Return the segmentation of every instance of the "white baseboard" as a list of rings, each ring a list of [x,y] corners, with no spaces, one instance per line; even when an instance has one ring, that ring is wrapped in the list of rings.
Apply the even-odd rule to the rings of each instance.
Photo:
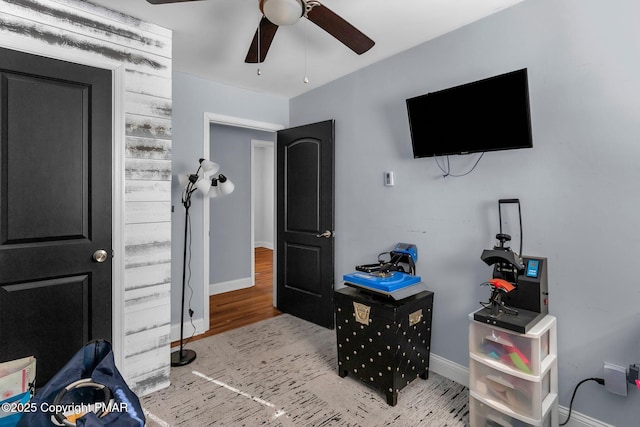
[[[209,295],[216,295],[222,293],[233,291],[246,288],[253,286],[253,282],[251,277],[246,277],[248,278],[244,278],[231,281],[217,283],[209,285]]]
[[[274,249],[273,242],[260,241],[256,241],[254,244],[254,246],[255,248],[262,247],[273,250]]]
[[[444,377],[454,381],[467,387],[469,386],[469,369],[463,366],[442,357],[436,354],[430,353],[430,370]],[[565,426],[570,427],[616,427],[572,410],[571,421]],[[568,415],[569,409],[559,405],[558,411],[560,422],[564,422]]]
[[[469,369],[463,366],[442,357],[431,352],[429,362],[429,370],[454,381],[467,387],[469,386]]]

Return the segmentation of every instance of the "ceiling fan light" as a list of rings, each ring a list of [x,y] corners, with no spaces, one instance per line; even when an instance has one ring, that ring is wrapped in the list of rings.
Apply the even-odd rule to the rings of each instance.
[[[279,26],[293,25],[304,15],[304,4],[302,0],[264,0],[262,7],[262,11],[269,21]]]

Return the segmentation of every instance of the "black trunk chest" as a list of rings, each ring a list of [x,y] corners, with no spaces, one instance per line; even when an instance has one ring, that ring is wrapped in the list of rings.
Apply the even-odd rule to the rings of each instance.
[[[383,295],[378,295],[350,287],[346,287],[335,291],[336,326],[338,353],[338,371],[340,376],[344,377],[350,374],[385,394],[387,403],[392,406],[396,405],[398,392],[418,376],[424,379],[428,379],[433,299],[433,292],[425,291],[399,301]]]

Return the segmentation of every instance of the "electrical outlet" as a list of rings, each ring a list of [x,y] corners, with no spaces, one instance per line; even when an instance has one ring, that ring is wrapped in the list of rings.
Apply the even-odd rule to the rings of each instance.
[[[605,361],[604,368],[604,385],[606,390],[612,393],[624,396],[627,396],[627,375],[625,367],[616,365],[606,362]]]

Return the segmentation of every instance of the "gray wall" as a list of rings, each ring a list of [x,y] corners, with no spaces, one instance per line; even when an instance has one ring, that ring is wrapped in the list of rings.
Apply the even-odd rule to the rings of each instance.
[[[468,314],[479,308],[478,301],[488,299],[488,290],[478,285],[490,277],[491,270],[480,261],[481,250],[493,246],[498,225],[497,199],[519,197],[523,205],[524,253],[549,257],[550,312],[558,318],[560,404],[568,407],[574,385],[583,378],[603,376],[603,361],[626,365],[640,361],[640,315],[635,258],[640,247],[640,227],[638,221],[640,175],[638,133],[640,129],[640,3],[636,0],[530,0],[290,100],[291,126],[336,118],[336,283],[357,264],[375,261],[378,252],[391,249],[396,241],[416,243],[419,249],[418,271],[435,294],[432,352],[468,367]],[[462,178],[443,178],[433,159],[413,159],[404,99],[524,67],[528,67],[534,144],[533,149],[486,153],[473,173]],[[610,394],[594,382],[580,388],[573,410],[618,426],[636,426],[640,393],[632,388],[628,398]],[[470,169],[477,155],[451,156],[454,174]],[[395,170],[396,187],[383,187],[383,171]]]
[[[204,133],[204,112],[288,126],[288,99],[254,92],[209,81],[184,73],[173,71],[173,145],[172,168],[174,174],[196,172],[198,158],[203,155]],[[172,216],[172,281],[171,304],[171,324],[175,327],[179,327],[180,317],[180,300],[181,294],[184,221],[184,209],[181,203],[181,189],[175,178],[172,184],[172,204],[176,208]],[[192,305],[195,321],[203,322],[203,296],[204,283],[209,280],[203,276],[203,260],[201,250],[203,244],[202,231],[202,198],[198,196],[192,199],[192,207],[190,211],[193,229],[192,235],[191,284],[193,291]],[[223,159],[213,159],[221,165],[223,172],[235,177],[230,165]],[[192,328],[188,325],[185,329],[185,335],[191,335]],[[236,186],[236,191],[242,190]]]
[[[228,177],[235,185],[234,192],[229,195],[211,199],[210,222],[210,283],[214,284],[251,277],[251,204],[251,139],[270,140],[276,139],[274,133],[222,125],[211,125],[211,158],[221,166],[220,172]]]

